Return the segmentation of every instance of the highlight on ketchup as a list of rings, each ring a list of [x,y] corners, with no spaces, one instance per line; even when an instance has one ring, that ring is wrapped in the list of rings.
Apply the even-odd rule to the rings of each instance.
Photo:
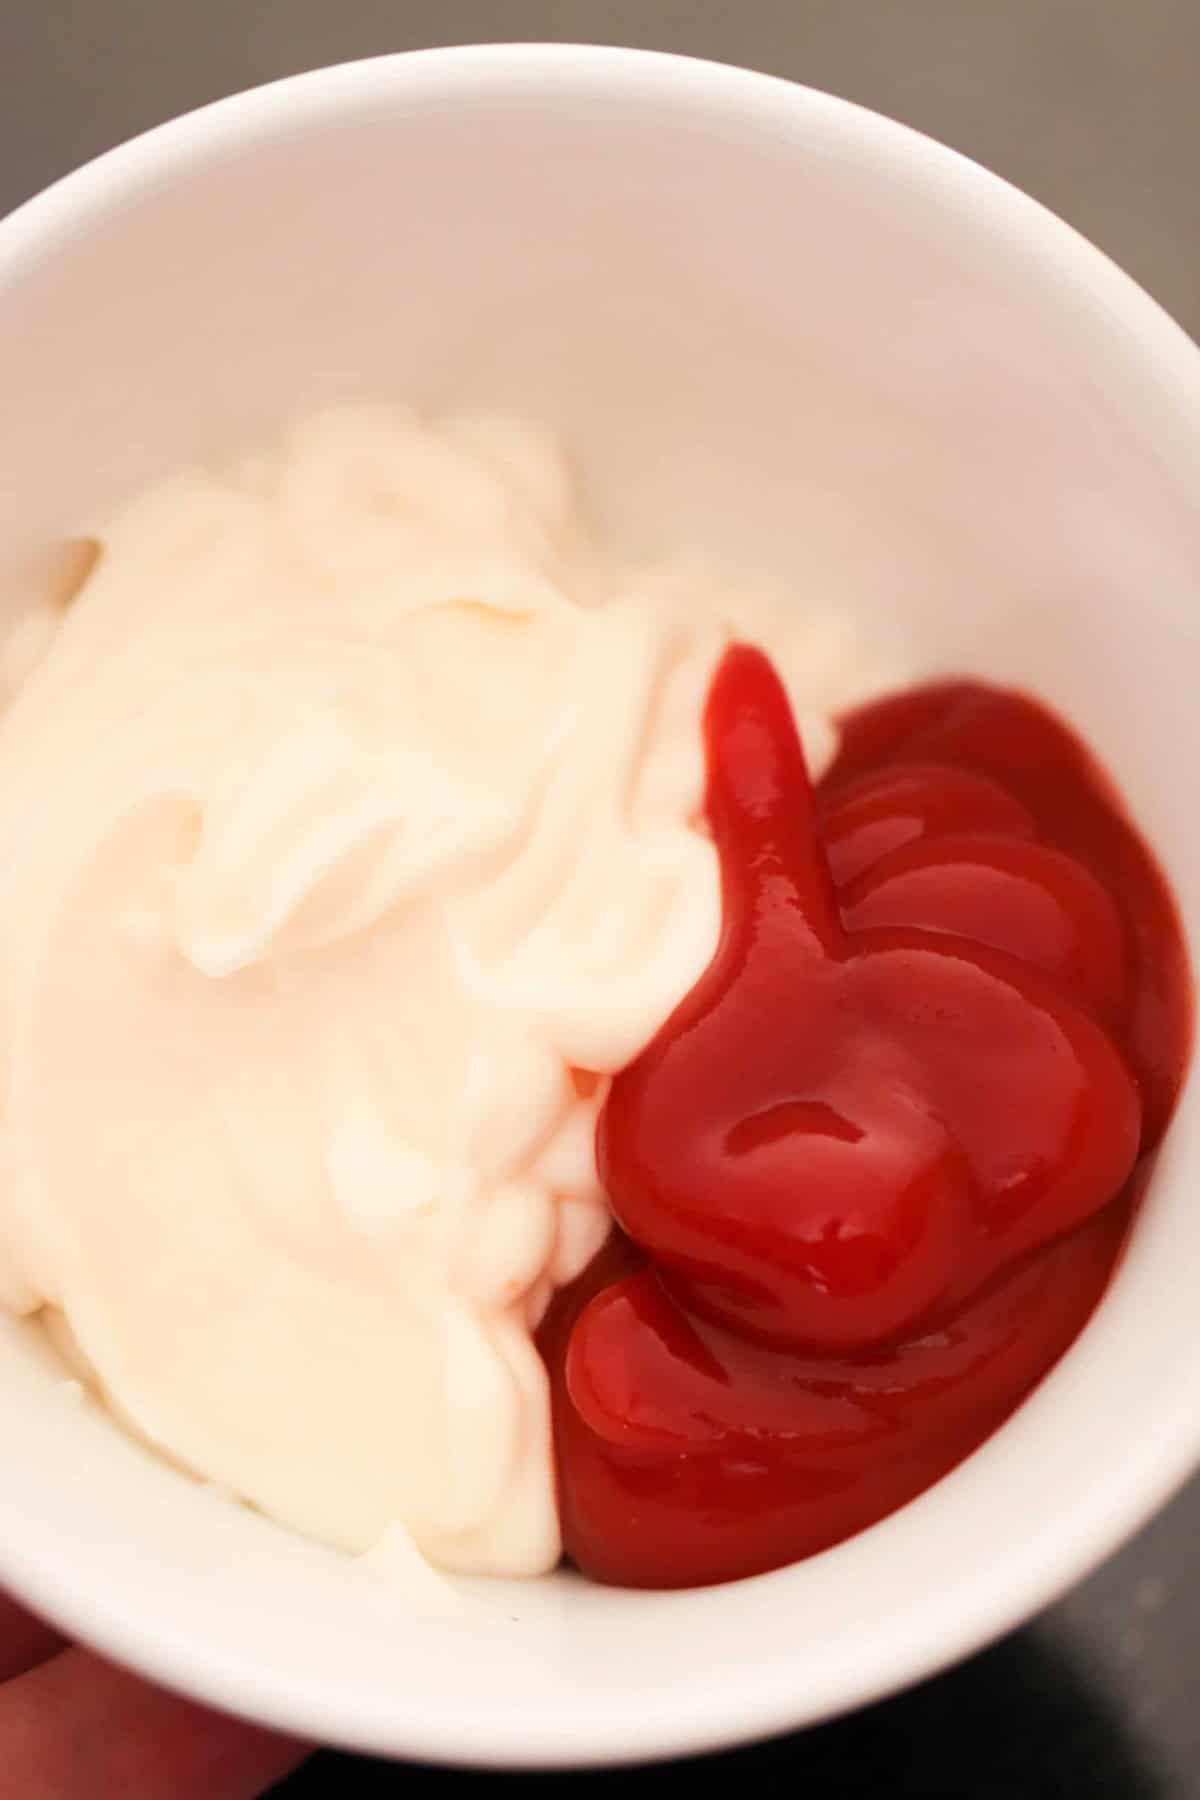
[[[587,1574],[610,1583],[667,1588],[733,1580],[835,1545],[918,1495],[964,1458],[1006,1418],[1068,1347],[1103,1293],[1129,1225],[1134,1194],[1173,1108],[1190,1047],[1192,982],[1174,905],[1160,872],[1089,753],[1053,716],[1023,695],[963,681],[930,686],[870,704],[845,719],[840,757],[814,793],[782,684],[759,650],[734,645],[717,668],[706,711],[707,815],[722,869],[723,927],[714,961],[641,1055],[615,1078],[597,1126],[598,1166],[620,1229],[584,1275],[555,1299],[539,1338],[551,1381],[562,1528],[567,1555]]]

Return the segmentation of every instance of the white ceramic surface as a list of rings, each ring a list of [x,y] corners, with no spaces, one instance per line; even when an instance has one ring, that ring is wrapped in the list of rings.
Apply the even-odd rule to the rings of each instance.
[[[636,544],[688,538],[789,580],[799,603],[855,607],[927,669],[961,667],[1037,687],[1101,746],[1173,878],[1194,942],[1200,942],[1200,845],[1191,775],[1199,757],[1200,353],[1102,256],[1027,199],[948,151],[841,101],[748,73],[663,57],[602,49],[497,47],[425,53],[317,72],[224,102],[148,134],[73,175],[0,225],[0,538],[4,562],[86,522],[134,483],[188,457],[228,449],[316,402],[359,394],[503,404],[544,415],[567,431],[612,528]],[[1076,1348],[1014,1420],[952,1478],[881,1526],[809,1564],[718,1590],[635,1596],[571,1579],[467,1588],[463,1616],[436,1618],[366,1572],[290,1537],[146,1457],[90,1408],[72,1409],[27,1331],[0,1332],[0,1580],[102,1650],[208,1700],[323,1740],[422,1758],[496,1765],[630,1760],[721,1745],[821,1718],[927,1674],[1013,1625],[1085,1573],[1168,1496],[1200,1454],[1196,1082],[1191,1082],[1117,1285]]]

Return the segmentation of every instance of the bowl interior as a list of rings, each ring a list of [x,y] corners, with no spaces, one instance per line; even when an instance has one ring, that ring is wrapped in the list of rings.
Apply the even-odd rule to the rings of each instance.
[[[921,673],[959,669],[1027,684],[1063,709],[1102,752],[1168,869],[1192,937],[1200,942],[1200,847],[1187,773],[1200,750],[1196,668],[1200,379],[1196,350],[1125,278],[1048,215],[953,155],[839,101],[738,72],[631,53],[517,48],[429,53],[302,77],[163,128],[73,177],[0,227],[0,382],[9,450],[0,506],[4,558],[89,522],[134,484],[187,459],[232,448],[321,402],[361,396],[509,407],[562,428],[606,526],[632,547],[687,543],[783,585],[799,608],[850,608]],[[669,1595],[615,1593],[570,1578],[463,1586],[461,1611],[443,1613],[363,1569],[296,1540],[152,1460],[89,1408],[72,1408],[35,1334],[7,1323],[0,1332],[0,1400],[8,1452],[0,1496],[0,1578],[113,1654],[215,1701],[329,1740],[436,1759],[524,1764],[631,1759],[703,1747],[814,1719],[926,1672],[1019,1619],[1111,1549],[1188,1470],[1200,1442],[1200,1353],[1189,1270],[1200,1249],[1195,1083],[1190,1084],[1116,1286],[1079,1344],[1010,1425],[945,1483],[872,1532],[808,1564],[724,1589]]]

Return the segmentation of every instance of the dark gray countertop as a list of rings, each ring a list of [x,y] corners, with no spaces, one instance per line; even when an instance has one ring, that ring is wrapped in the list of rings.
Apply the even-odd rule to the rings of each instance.
[[[639,44],[746,63],[835,91],[920,127],[996,169],[1067,217],[1137,277],[1194,335],[1200,336],[1200,0],[739,0],[289,0],[0,0],[0,213],[83,159],[139,129],[218,95],[306,67],[389,50],[477,40],[551,39]],[[712,1774],[763,1795],[889,1797],[904,1800],[1179,1800],[1200,1795],[1200,1485],[1193,1485],[1124,1553],[1038,1622],[948,1675],[900,1698],[804,1736],[709,1761]],[[560,1784],[633,1796],[695,1779],[693,1766],[599,1776],[487,1777],[400,1769],[324,1756],[278,1791],[282,1800],[318,1795],[457,1794],[480,1782],[525,1793]]]

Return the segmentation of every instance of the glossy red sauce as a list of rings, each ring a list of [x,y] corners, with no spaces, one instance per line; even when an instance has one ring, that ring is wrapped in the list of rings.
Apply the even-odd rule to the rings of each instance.
[[[865,707],[844,721],[842,752],[819,794],[813,793],[783,688],[761,652],[734,646],[717,671],[706,710],[707,814],[722,869],[723,925],[715,960],[640,1057],[616,1077],[598,1123],[597,1161],[622,1232],[551,1308],[540,1338],[551,1377],[564,1546],[582,1570],[609,1583],[669,1587],[732,1579],[813,1554],[876,1521],[947,1473],[1007,1416],[1076,1336],[1102,1292],[1128,1226],[1134,1172],[1161,1135],[1180,1083],[1190,1045],[1191,983],[1176,913],[1160,873],[1084,748],[1051,715],[1023,696],[963,682],[928,687]]]

